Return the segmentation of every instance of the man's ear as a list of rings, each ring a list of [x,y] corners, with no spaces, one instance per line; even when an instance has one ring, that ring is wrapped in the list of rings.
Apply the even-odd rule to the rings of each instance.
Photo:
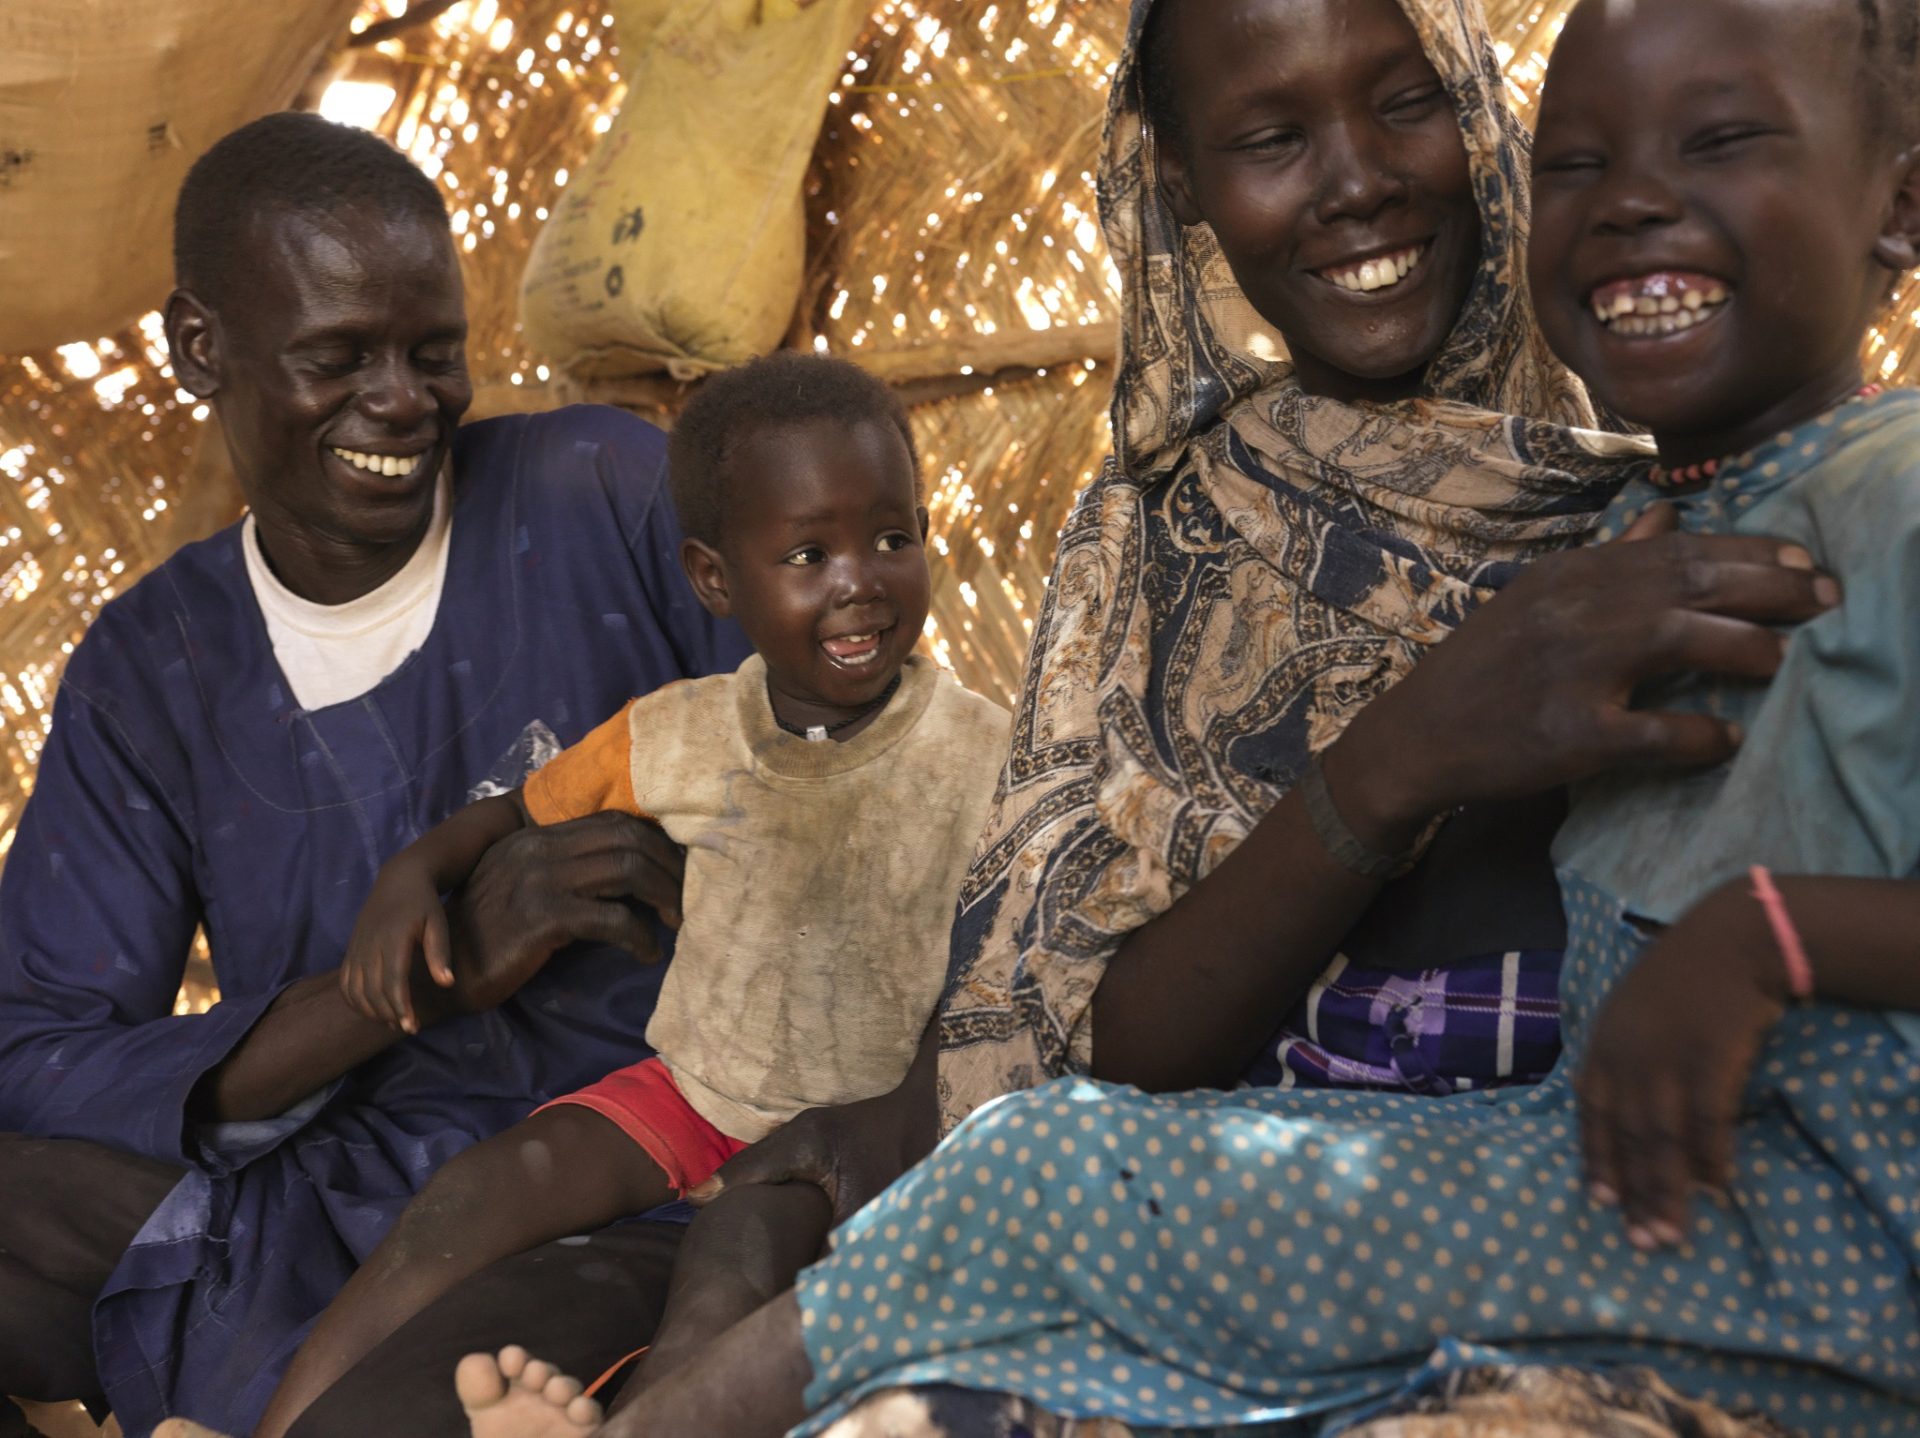
[[[1920,266],[1920,146],[1904,150],[1895,161],[1897,185],[1883,230],[1874,247],[1874,258],[1887,268],[1901,274]]]
[[[223,383],[224,363],[222,336],[219,321],[211,308],[186,289],[175,289],[168,298],[164,310],[164,329],[168,344],[174,376],[181,387],[200,399],[208,399],[217,393]]]
[[[682,540],[680,558],[684,572],[702,606],[715,617],[728,617],[732,612],[724,562],[718,551],[712,546],[700,540],[689,537]]]
[[[930,521],[928,509],[924,506],[920,506],[916,509],[919,531],[919,536],[924,546],[930,534]]]
[[[1182,226],[1193,227],[1203,222],[1203,217],[1193,194],[1190,174],[1183,142],[1176,137],[1155,135],[1154,151],[1158,185],[1162,198]]]

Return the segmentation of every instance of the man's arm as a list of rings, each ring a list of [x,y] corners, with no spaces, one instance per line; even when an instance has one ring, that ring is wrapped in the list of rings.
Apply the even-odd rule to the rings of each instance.
[[[0,884],[0,1130],[87,1139],[172,1163],[189,1163],[186,1113],[190,1093],[274,1003],[271,993],[226,999],[207,1014],[175,1017],[172,1010],[201,911],[187,817],[176,804],[159,769],[138,751],[109,709],[90,702],[70,680],[56,702],[54,724]]]

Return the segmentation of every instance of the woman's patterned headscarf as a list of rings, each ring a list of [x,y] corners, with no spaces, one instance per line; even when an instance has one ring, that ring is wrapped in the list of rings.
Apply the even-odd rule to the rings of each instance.
[[[1121,940],[1172,904],[1229,853],[1346,723],[1528,560],[1575,543],[1646,453],[1639,443],[1597,433],[1585,389],[1553,359],[1535,328],[1524,284],[1528,138],[1503,99],[1503,78],[1476,0],[1400,0],[1454,100],[1481,214],[1483,262],[1454,331],[1430,366],[1422,398],[1390,404],[1348,404],[1303,393],[1278,339],[1248,304],[1207,227],[1183,228],[1160,197],[1140,78],[1140,39],[1152,0],[1135,0],[1126,55],[1113,83],[1100,186],[1103,226],[1123,287],[1122,354],[1112,407],[1117,454],[1077,503],[1064,531],[1015,717],[1013,747],[953,928],[952,977],[941,1016],[943,1121],[949,1126],[985,1100],[1089,1065],[1091,996]]]

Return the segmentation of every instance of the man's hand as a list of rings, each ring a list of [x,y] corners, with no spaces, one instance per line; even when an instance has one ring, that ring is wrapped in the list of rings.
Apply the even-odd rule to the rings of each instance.
[[[1576,1085],[1587,1178],[1597,1201],[1621,1205],[1634,1247],[1646,1250],[1682,1243],[1690,1191],[1697,1186],[1721,1194],[1731,1179],[1735,1130],[1743,1093],[1767,1037],[1784,1014],[1788,1000],[1785,971],[1759,905],[1735,882],[1716,891],[1650,945],[1605,1002]]]
[[[593,942],[624,949],[645,964],[659,961],[660,949],[635,904],[653,909],[670,928],[679,928],[685,856],[657,826],[624,814],[608,812],[563,824],[524,829],[493,845],[447,908],[454,958],[454,1000],[469,1013],[494,1008],[526,984],[558,949],[575,942]]]

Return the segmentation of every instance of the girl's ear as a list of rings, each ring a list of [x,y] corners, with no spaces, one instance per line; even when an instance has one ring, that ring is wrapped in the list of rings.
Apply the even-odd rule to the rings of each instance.
[[[680,550],[680,558],[684,572],[702,606],[712,615],[723,618],[731,616],[731,604],[724,562],[716,548],[698,539],[684,538]]]
[[[211,398],[221,387],[224,375],[220,323],[210,308],[189,290],[175,289],[166,302],[163,319],[172,368],[180,386],[200,400]]]
[[[1897,185],[1883,230],[1874,247],[1874,259],[1887,268],[1901,274],[1920,266],[1920,146],[1902,152],[1895,162]]]
[[[1188,228],[1203,223],[1203,217],[1193,195],[1190,172],[1183,144],[1177,139],[1155,135],[1154,140],[1155,162],[1159,189],[1164,201],[1180,224]]]

